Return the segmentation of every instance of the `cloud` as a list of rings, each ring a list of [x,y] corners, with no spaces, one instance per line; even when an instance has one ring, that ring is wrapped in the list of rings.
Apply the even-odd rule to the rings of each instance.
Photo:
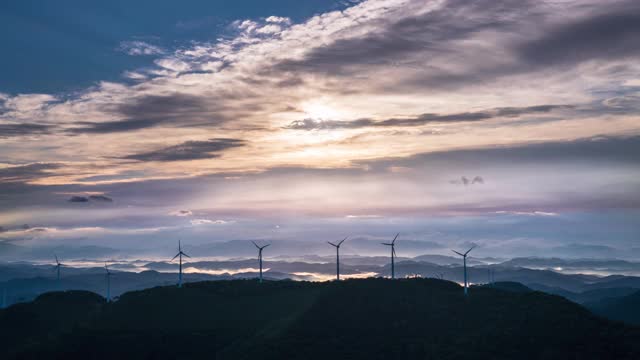
[[[458,40],[470,38],[484,30],[506,30],[522,17],[517,10],[531,6],[529,2],[496,2],[487,0],[470,2],[461,1],[423,2],[421,7],[416,1],[405,4],[407,12],[403,12],[393,9],[387,18],[373,20],[375,27],[360,36],[346,36],[314,48],[307,52],[299,59],[281,61],[276,68],[284,71],[307,71],[341,75],[350,75],[366,70],[367,66],[393,65],[421,55],[440,53],[453,54],[457,49],[447,46]],[[511,16],[499,16],[512,10]]]
[[[266,18],[265,21],[269,23],[280,23],[289,24],[291,23],[291,19],[286,17],[272,16],[270,16]]]
[[[370,214],[361,214],[359,215],[346,215],[345,218],[350,219],[378,219],[384,217],[380,215]]]
[[[468,180],[470,179],[465,176],[463,176],[458,179],[449,181],[450,184],[468,186],[466,185],[484,184],[484,179],[480,176],[476,176],[472,178],[474,179]]]
[[[86,203],[91,201],[102,202],[113,202],[113,199],[110,198],[104,195],[96,195],[82,196],[74,195],[68,200],[69,202],[78,203]]]
[[[162,122],[162,120],[156,119],[132,119],[130,120],[107,121],[103,122],[78,122],[73,125],[80,125],[68,129],[67,132],[74,134],[104,134],[131,131],[154,127]]]
[[[635,40],[640,16],[640,7],[632,1],[614,1],[606,6],[589,1],[569,1],[558,3],[527,1],[468,1],[450,0],[439,2],[423,2],[421,7],[417,1],[403,2],[406,11],[401,11],[391,5],[388,16],[362,23],[362,27],[370,31],[357,31],[357,26],[325,38],[297,57],[283,59],[274,66],[275,72],[321,74],[339,79],[351,79],[355,90],[364,83],[388,92],[409,91],[438,93],[442,91],[492,87],[509,78],[513,81],[537,80],[530,75],[540,71],[553,76],[567,67],[593,60],[615,61],[620,60],[629,61],[640,54],[640,48]],[[591,71],[605,70],[594,67]],[[635,74],[637,70],[628,69]]]
[[[55,163],[34,163],[30,164],[13,166],[0,167],[0,183],[21,182],[28,182],[47,175],[49,171],[59,169],[62,165]]]
[[[134,71],[127,71],[123,72],[123,74],[124,77],[132,80],[144,80],[148,79],[148,76],[143,73]]]
[[[0,138],[6,138],[26,136],[35,135],[43,135],[50,134],[54,126],[45,124],[28,123],[10,124],[0,124]]]
[[[191,224],[195,226],[204,225],[221,225],[233,223],[234,221],[217,220],[201,219],[194,219],[190,221]]]
[[[256,28],[256,33],[261,34],[275,34],[281,32],[282,30],[281,26],[273,24],[269,24],[264,26],[257,29]]]
[[[534,216],[557,216],[558,214],[554,212],[536,211],[497,211],[494,213],[499,214],[515,215]]]
[[[92,201],[105,202],[113,202],[113,199],[104,195],[89,195],[88,199]]]
[[[133,56],[141,56],[160,55],[165,53],[166,51],[160,47],[153,45],[143,41],[139,41],[125,41],[120,43],[119,50]]]
[[[176,210],[178,211],[173,211],[168,214],[172,216],[182,217],[186,217],[191,216],[193,215],[192,211],[188,210]]]
[[[522,60],[539,67],[557,64],[575,65],[581,62],[596,59],[619,59],[640,54],[640,46],[637,40],[637,35],[640,31],[640,6],[635,2],[613,2],[612,6],[572,21],[566,21],[546,29],[540,37],[523,43],[516,48],[518,54]]]
[[[569,110],[575,107],[571,105],[539,105],[518,108],[514,107],[497,108],[484,111],[447,114],[436,114],[430,113],[408,118],[394,118],[382,120],[360,119],[349,121],[319,120],[307,118],[308,119],[294,121],[285,127],[286,129],[301,130],[355,129],[369,127],[404,127],[421,126],[429,124],[467,122],[474,122],[505,118],[515,118],[526,115],[535,114],[543,114],[555,111]]]
[[[205,141],[188,141],[181,144],[164,148],[148,152],[128,155],[121,158],[124,159],[142,161],[178,161],[216,158],[221,156],[220,152],[233,148],[245,146],[245,141],[240,139],[218,138]]]
[[[149,95],[139,96],[113,105],[103,106],[106,111],[124,119],[118,120],[95,122],[76,122],[74,127],[69,128],[68,132],[76,134],[103,134],[145,129],[162,125],[171,127],[180,126],[220,125],[227,119],[219,113],[221,108],[202,96],[179,93],[174,93],[169,95]]]

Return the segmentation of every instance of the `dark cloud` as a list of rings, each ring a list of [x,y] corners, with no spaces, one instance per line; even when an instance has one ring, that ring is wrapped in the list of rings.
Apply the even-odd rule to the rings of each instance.
[[[486,29],[496,30],[515,25],[518,13],[512,10],[530,6],[528,1],[490,1],[486,0],[469,2],[457,0],[448,2],[438,9],[394,22],[379,21],[376,31],[365,36],[338,40],[325,46],[319,46],[308,53],[301,59],[283,61],[276,66],[277,71],[305,71],[347,75],[358,71],[362,65],[393,65],[417,54],[452,51],[446,46],[447,42],[465,38],[476,32]],[[506,14],[510,16],[500,16]]]
[[[573,64],[592,59],[617,59],[640,54],[640,41],[638,37],[640,30],[640,7],[636,2],[621,7],[604,14],[595,14],[570,23],[566,23],[548,30],[540,37],[520,45],[516,49],[521,59],[537,66],[546,66],[559,63]]]
[[[508,164],[544,164],[591,163],[594,167],[604,163],[627,164],[634,167],[640,164],[640,136],[611,137],[601,136],[597,137],[583,138],[571,141],[558,141],[496,146],[417,154],[409,157],[401,158],[390,158],[355,162],[355,165],[365,166],[371,171],[385,171],[390,166],[437,168],[443,166],[454,168],[465,168],[481,165],[485,167]]]
[[[72,128],[66,130],[70,133],[75,134],[102,134],[138,130],[155,126],[162,121],[159,120],[144,119],[140,120],[125,120],[101,122],[97,123],[89,122],[78,122],[75,124],[81,126]]]
[[[0,138],[6,138],[23,136],[34,135],[41,135],[48,134],[52,131],[54,127],[50,125],[31,123],[22,123],[18,124],[0,124]]]
[[[54,170],[60,168],[60,164],[52,163],[33,163],[31,164],[4,168],[0,168],[0,183],[9,182],[26,182],[38,179],[45,175],[50,170]]]
[[[174,127],[189,126],[216,125],[226,122],[226,117],[219,113],[226,108],[207,97],[176,93],[171,95],[150,95],[136,98],[122,104],[105,106],[104,111],[125,119],[116,121],[98,122],[77,122],[75,127],[67,131],[73,134],[81,134],[86,133],[95,134],[121,132],[138,130],[162,125]]]
[[[91,201],[104,202],[110,202],[114,201],[110,198],[106,196],[102,195],[91,195],[89,196],[73,196],[68,200],[69,202],[80,203],[86,203]]]
[[[471,180],[465,176],[463,176],[459,178],[461,179],[457,179],[449,181],[450,184],[459,185],[465,185],[463,186],[478,184],[484,184],[484,179],[480,176],[476,176]]]
[[[124,159],[142,161],[174,161],[189,160],[206,159],[220,157],[220,152],[232,148],[244,146],[245,142],[244,140],[228,138],[218,138],[205,141],[188,141],[181,144],[143,153],[128,155],[121,158]]]
[[[210,102],[206,97],[177,93],[165,96],[151,95],[140,97],[129,103],[119,104],[114,111],[132,119],[146,118],[153,119],[175,119],[179,117],[186,116],[190,118],[200,116],[206,117],[210,115],[209,111],[211,106]]]
[[[110,198],[104,195],[90,195],[88,198],[93,201],[104,202],[113,202],[113,199]]]
[[[375,24],[376,30],[362,36],[343,39],[317,46],[300,58],[293,60],[285,60],[275,65],[272,73],[319,73],[352,78],[357,75],[372,77],[393,67],[408,67],[414,69],[411,78],[398,78],[399,82],[385,81],[383,90],[389,91],[396,87],[406,90],[412,88],[440,90],[484,84],[506,76],[528,73],[556,66],[570,65],[593,59],[619,59],[640,55],[640,42],[637,35],[640,31],[640,5],[635,1],[617,1],[605,6],[567,4],[564,11],[582,15],[575,21],[557,15],[558,9],[543,2],[506,0],[502,1],[480,0],[476,1],[450,0],[444,2],[438,9],[396,21],[380,20]],[[459,40],[473,40],[491,42],[507,58],[517,59],[511,63],[497,62],[492,57],[474,58],[473,41],[468,46]],[[449,59],[454,59],[455,66],[442,65]],[[483,38],[486,30],[491,38]]]
[[[193,215],[192,211],[188,210],[181,210],[173,212],[170,215],[182,217],[190,216]]]
[[[293,121],[285,127],[286,129],[301,130],[316,130],[339,129],[350,129],[367,127],[376,126],[376,121],[369,119],[360,119],[352,121],[319,120],[307,118],[306,119]]]
[[[381,127],[418,126],[435,123],[472,122],[508,117],[517,117],[532,114],[547,113],[558,110],[573,109],[574,107],[570,105],[539,105],[541,106],[521,107],[517,108],[513,107],[497,108],[478,112],[469,112],[450,114],[437,114],[429,113],[410,118],[394,118],[376,121],[369,119],[360,119],[352,121],[319,120],[309,119],[295,121],[291,123],[286,127],[287,129],[302,130],[336,129],[351,129],[369,127]]]

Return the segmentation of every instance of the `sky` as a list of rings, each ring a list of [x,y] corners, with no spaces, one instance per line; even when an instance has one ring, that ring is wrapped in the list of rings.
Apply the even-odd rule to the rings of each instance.
[[[637,258],[640,253],[640,8],[638,1],[552,0],[475,0],[259,1],[255,0],[174,2],[170,1],[69,1],[58,3],[35,1],[7,1],[0,4],[1,42],[4,52],[0,63],[0,241],[27,246],[84,245],[144,249],[172,246],[179,239],[194,244],[236,240],[327,241],[349,236],[380,241],[401,232],[400,240],[425,241],[437,252],[474,245],[481,256],[561,256]]]

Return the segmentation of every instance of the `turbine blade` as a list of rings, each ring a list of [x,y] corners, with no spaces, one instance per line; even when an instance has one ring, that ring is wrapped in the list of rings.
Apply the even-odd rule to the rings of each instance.
[[[396,243],[395,242],[399,235],[399,233],[397,233],[397,234],[394,238],[392,242],[392,243]]]
[[[271,245],[272,244],[266,244],[268,245],[264,245],[263,248],[263,249]]]
[[[331,246],[337,247],[337,245],[328,241],[328,244],[333,245]]]
[[[176,259],[180,254],[179,252],[178,254],[174,256],[171,260],[172,261]]]
[[[187,257],[188,258],[192,258],[190,256],[183,252],[181,252],[183,256]]]
[[[395,256],[397,256],[395,249],[395,247],[392,248],[393,254]]]
[[[461,256],[465,256],[465,255],[461,253],[454,250],[450,250],[453,252]]]
[[[464,255],[466,255],[476,247],[475,245],[473,246],[466,252],[465,253]]]
[[[338,243],[338,247],[339,246],[346,240],[347,240],[348,237],[346,237]]]
[[[54,254],[55,258],[57,264],[59,264],[59,261],[57,255]]]
[[[260,249],[260,247],[253,241],[251,241],[254,245],[256,248]]]
[[[380,243],[387,246],[391,246],[394,244],[388,243]]]

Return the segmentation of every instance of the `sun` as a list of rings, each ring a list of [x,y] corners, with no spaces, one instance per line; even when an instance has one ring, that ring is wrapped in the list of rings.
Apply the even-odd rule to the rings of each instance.
[[[328,105],[324,102],[320,101],[313,101],[302,104],[302,109],[306,115],[306,117],[315,120],[336,120],[342,118],[342,113],[338,110]]]

